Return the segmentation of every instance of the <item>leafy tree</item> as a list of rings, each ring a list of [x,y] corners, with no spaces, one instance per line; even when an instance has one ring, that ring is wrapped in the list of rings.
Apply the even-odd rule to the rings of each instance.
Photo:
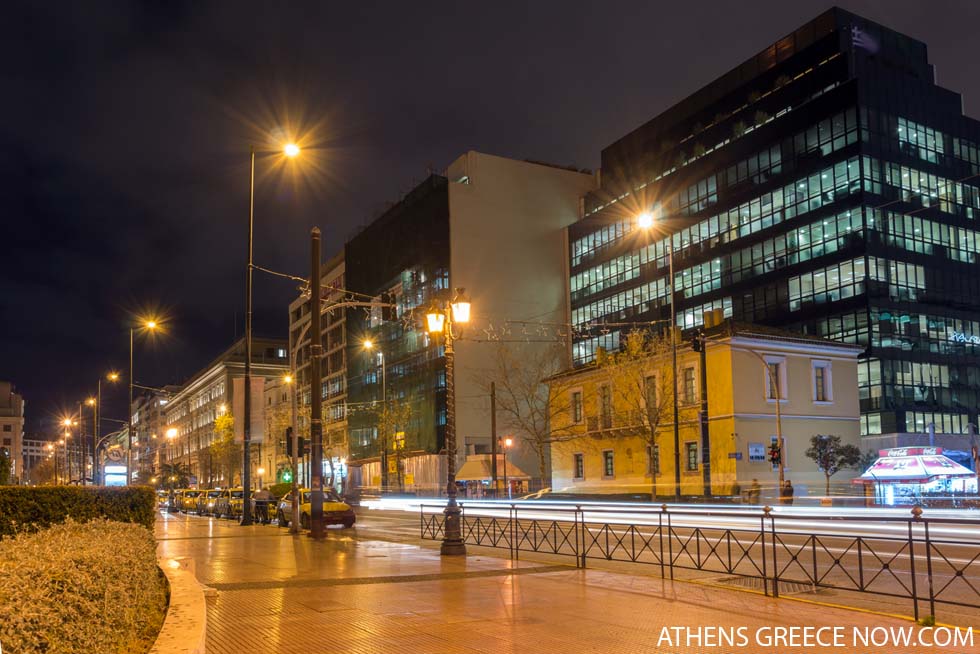
[[[549,486],[548,453],[552,443],[567,441],[577,437],[571,420],[561,420],[570,413],[569,383],[556,375],[564,369],[567,358],[564,348],[556,344],[552,347],[533,347],[518,344],[501,344],[496,353],[494,368],[481,376],[478,382],[483,391],[489,394],[491,381],[496,384],[496,404],[503,429],[512,432],[519,441],[536,455],[542,483]]]
[[[671,344],[669,335],[663,336],[644,331],[634,331],[627,335],[621,351],[616,353],[601,353],[597,360],[599,366],[607,369],[611,379],[615,405],[626,411],[625,420],[642,438],[648,453],[659,453],[657,436],[663,423],[672,419],[672,413],[675,376],[671,367]],[[653,498],[657,497],[657,465],[650,465]]]
[[[6,485],[11,483],[11,458],[8,451],[5,449],[0,449],[0,485]]]
[[[860,449],[856,446],[842,443],[840,436],[832,435],[814,435],[810,442],[810,447],[806,450],[805,455],[816,463],[819,468],[825,475],[826,483],[825,494],[830,495],[830,478],[835,474],[843,469],[856,467],[862,456]]]
[[[377,417],[378,423],[378,435],[381,447],[389,456],[394,455],[396,461],[397,477],[397,484],[400,491],[403,485],[402,480],[401,459],[413,439],[410,430],[414,413],[411,404],[400,398],[394,397],[383,403]],[[391,483],[387,470],[382,470],[383,476],[389,485]]]
[[[55,462],[53,458],[47,457],[36,463],[30,470],[29,475],[31,482],[38,485],[49,484],[53,484],[56,477],[56,473]]]
[[[872,450],[868,450],[862,453],[856,467],[863,472],[867,471],[878,459],[878,453]]]
[[[178,488],[185,488],[189,485],[190,469],[187,464],[180,462],[162,464],[160,474],[162,478],[163,484],[167,489],[172,490]]]
[[[211,452],[213,464],[220,474],[219,476],[225,480],[226,485],[235,485],[236,474],[240,471],[242,463],[242,446],[234,440],[234,417],[229,413],[225,413],[215,418],[214,429],[215,440],[209,448]]]

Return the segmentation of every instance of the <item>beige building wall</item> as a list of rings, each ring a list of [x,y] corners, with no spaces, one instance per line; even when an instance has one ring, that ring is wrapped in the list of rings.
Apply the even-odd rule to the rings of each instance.
[[[782,362],[783,401],[779,404],[781,429],[784,441],[785,477],[794,483],[797,496],[824,493],[824,475],[805,454],[813,435],[838,435],[846,443],[858,445],[857,347],[802,340],[739,336],[710,342],[706,355],[708,372],[708,401],[712,495],[723,496],[745,491],[755,478],[763,488],[763,501],[777,498],[778,470],[768,462],[768,448],[777,434],[776,401],[768,398],[767,370],[762,361]],[[585,420],[572,427],[573,439],[551,445],[554,490],[579,493],[649,494],[654,485],[662,498],[674,495],[674,437],[672,410],[662,422],[656,438],[660,453],[659,473],[652,474],[646,441],[635,421],[622,416],[629,411],[623,406],[615,406],[612,430],[594,429],[587,418],[599,415],[599,386],[615,383],[609,369],[592,367],[566,375],[551,385],[562,393],[582,392]],[[679,426],[681,494],[702,496],[704,487],[698,405],[679,402]],[[829,400],[816,400],[813,368],[819,365],[829,372]],[[678,354],[678,370],[691,366],[700,381],[699,356],[684,342]],[[855,472],[844,471],[831,480],[838,493],[848,489]],[[688,464],[688,442],[697,449],[694,470]],[[612,452],[613,475],[606,475],[606,452]],[[585,474],[576,476],[576,455],[581,455]],[[556,433],[568,428],[570,419],[555,425]],[[761,451],[763,460],[751,460]]]
[[[579,199],[594,186],[593,176],[575,171],[469,151],[448,166],[451,252],[450,279],[453,286],[464,287],[472,302],[472,321],[465,329],[466,340],[457,343],[456,405],[457,409],[458,467],[469,453],[475,453],[476,446],[490,447],[491,437],[488,395],[484,387],[487,374],[495,368],[494,360],[500,340],[522,339],[524,326],[513,321],[553,323],[548,333],[541,333],[532,326],[527,331],[535,336],[526,340],[552,341],[527,344],[531,350],[552,348],[558,340],[558,324],[568,322],[565,228],[579,218]],[[538,476],[538,458],[518,445],[509,457],[532,475]]]
[[[11,382],[5,381],[0,381],[0,448],[7,450],[10,456],[12,481],[16,483],[24,480],[24,469],[23,442],[25,418],[25,402],[22,396],[16,392]]]

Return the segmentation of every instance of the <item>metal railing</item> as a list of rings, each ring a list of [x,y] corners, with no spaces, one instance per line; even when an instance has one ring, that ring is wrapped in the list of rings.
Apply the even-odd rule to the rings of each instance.
[[[767,596],[779,597],[781,588],[792,591],[826,589],[874,594],[911,601],[915,619],[920,618],[920,604],[928,604],[928,615],[935,616],[937,605],[980,608],[980,538],[956,538],[956,529],[980,530],[980,519],[924,518],[918,506],[907,517],[797,516],[774,513],[770,507],[737,511],[688,510],[660,507],[617,508],[541,506],[533,507],[501,503],[484,503],[468,511],[463,505],[462,530],[466,544],[506,549],[515,560],[523,551],[573,557],[577,567],[585,568],[589,559],[653,565],[660,568],[661,576],[673,579],[677,570],[724,574],[732,580],[755,580]],[[421,539],[442,539],[442,505],[422,505],[420,511]],[[869,523],[880,533],[868,534]],[[718,522],[718,526],[704,525],[705,520]],[[629,513],[633,520],[626,521],[622,514]]]

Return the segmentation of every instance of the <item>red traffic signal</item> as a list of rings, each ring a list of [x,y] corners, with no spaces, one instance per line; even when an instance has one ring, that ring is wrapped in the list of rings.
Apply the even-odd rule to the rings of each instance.
[[[771,464],[776,465],[780,464],[781,458],[781,448],[776,444],[771,444],[769,451],[769,460]]]

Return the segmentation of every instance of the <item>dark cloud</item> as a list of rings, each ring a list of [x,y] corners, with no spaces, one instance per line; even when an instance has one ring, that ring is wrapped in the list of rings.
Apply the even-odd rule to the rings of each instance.
[[[828,7],[824,2],[762,0],[749,3],[576,2],[414,3],[388,2],[7,2],[0,26],[0,89],[0,209],[4,257],[0,278],[0,376],[17,382],[28,398],[32,427],[88,392],[103,369],[126,366],[130,316],[145,307],[165,307],[172,317],[170,336],[138,345],[137,377],[153,385],[181,381],[240,334],[249,143],[266,146],[274,129],[314,130],[301,177],[291,176],[268,157],[259,157],[256,205],[256,261],[263,266],[305,274],[308,229],[315,224],[324,229],[326,252],[338,249],[348,235],[433,168],[439,169],[467,149],[595,168],[600,149]],[[964,93],[968,110],[978,101],[973,62],[980,60],[975,32],[980,6],[971,2],[854,1],[843,6],[928,42],[941,84]],[[284,336],[293,284],[260,276],[256,286],[257,330]]]

